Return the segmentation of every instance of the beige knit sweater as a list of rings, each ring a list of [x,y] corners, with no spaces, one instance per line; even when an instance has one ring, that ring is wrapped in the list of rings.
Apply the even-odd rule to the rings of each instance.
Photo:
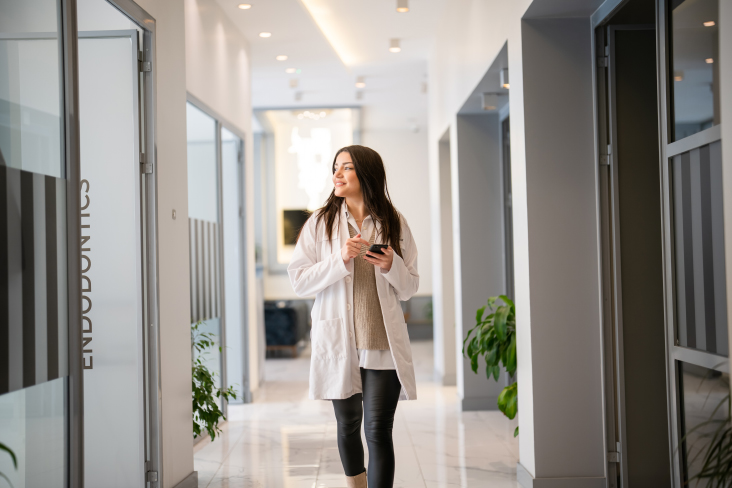
[[[356,339],[356,345],[357,349],[376,350],[389,350],[389,345],[376,286],[374,265],[363,259],[363,255],[368,251],[368,247],[363,245],[359,254],[354,260],[354,278],[353,282],[354,308],[354,319]],[[349,223],[349,233],[351,238],[360,233]],[[374,243],[376,231],[375,227],[369,240],[370,245]]]

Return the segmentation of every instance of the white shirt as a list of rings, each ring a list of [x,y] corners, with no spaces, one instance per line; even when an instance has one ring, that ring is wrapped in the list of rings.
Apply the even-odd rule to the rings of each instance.
[[[359,361],[359,367],[364,369],[381,370],[392,370],[396,369],[394,363],[390,350],[379,350],[357,349]],[[360,231],[363,239],[369,240],[362,236],[371,236],[373,229],[374,222],[370,215],[364,218]],[[360,229],[351,213],[347,211],[348,221],[355,229]]]

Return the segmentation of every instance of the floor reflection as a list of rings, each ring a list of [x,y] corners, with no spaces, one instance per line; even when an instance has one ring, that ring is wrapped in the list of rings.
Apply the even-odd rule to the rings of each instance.
[[[345,479],[337,450],[335,417],[330,402],[307,400],[309,357],[307,351],[298,359],[267,359],[265,374],[267,380],[255,404],[230,406],[229,421],[224,427],[224,434],[214,442],[196,446],[195,467],[199,475],[199,487],[272,487],[295,488],[346,487]],[[399,402],[394,428],[394,440],[397,463],[394,487],[518,487],[515,476],[519,442],[512,437],[513,427],[499,411],[459,413],[456,398],[456,387],[443,387],[432,381],[432,341],[412,342],[419,400]]]

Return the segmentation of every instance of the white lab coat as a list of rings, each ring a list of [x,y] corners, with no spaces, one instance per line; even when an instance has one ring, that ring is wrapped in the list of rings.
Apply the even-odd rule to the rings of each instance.
[[[310,399],[345,399],[362,391],[359,363],[355,340],[353,310],[353,259],[346,265],[341,257],[341,249],[349,238],[347,208],[345,201],[335,222],[332,236],[327,236],[323,220],[316,230],[314,214],[304,225],[288,268],[289,277],[296,294],[302,297],[317,296],[311,313],[312,321],[311,339],[312,349],[309,395]],[[391,269],[387,273],[375,266],[376,285],[391,353],[401,385],[400,400],[416,400],[416,389],[410,342],[400,300],[407,300],[418,291],[417,249],[406,220],[401,216],[401,246],[403,259],[394,251]],[[383,236],[379,236],[377,243],[383,243]],[[380,230],[380,224],[376,222],[377,234]]]

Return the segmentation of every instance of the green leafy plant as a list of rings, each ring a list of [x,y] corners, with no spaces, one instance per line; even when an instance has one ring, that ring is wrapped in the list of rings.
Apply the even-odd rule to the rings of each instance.
[[[202,435],[202,429],[206,430],[212,441],[221,430],[218,426],[219,422],[226,419],[217,402],[217,397],[227,402],[231,398],[236,399],[236,393],[231,385],[227,389],[216,388],[215,376],[217,375],[205,366],[203,361],[208,354],[208,350],[215,347],[215,334],[208,332],[203,332],[198,329],[203,323],[199,321],[191,327],[192,349],[192,389],[193,427],[194,439]]]
[[[695,486],[699,486],[702,481],[706,481],[706,488],[719,488],[732,486],[732,413],[729,392],[718,403],[707,420],[698,424],[688,431],[681,440],[681,449],[696,434],[697,439],[688,449],[689,455],[694,451],[697,443],[703,444],[688,460],[686,465],[695,465],[701,458],[699,471],[685,483],[689,485],[696,480]],[[723,408],[725,413],[717,419],[717,415]]]
[[[487,304],[476,311],[476,325],[468,331],[463,343],[463,356],[470,358],[472,371],[478,373],[478,360],[480,356],[484,356],[486,364],[486,376],[498,380],[502,364],[506,371],[513,377],[517,367],[515,305],[506,295],[501,295],[497,297],[491,297],[487,300]],[[517,383],[515,382],[503,389],[498,398],[497,402],[499,410],[510,419],[514,419],[518,408]],[[518,435],[519,430],[517,426],[514,432],[514,437]],[[487,310],[489,314],[485,316]]]
[[[6,445],[2,443],[0,443],[0,451],[4,451],[8,453],[10,456],[12,460],[14,468],[17,470],[17,459],[13,451]],[[6,475],[1,472],[0,473],[0,477],[1,477],[6,480],[8,484],[12,487],[13,486],[10,480]]]

